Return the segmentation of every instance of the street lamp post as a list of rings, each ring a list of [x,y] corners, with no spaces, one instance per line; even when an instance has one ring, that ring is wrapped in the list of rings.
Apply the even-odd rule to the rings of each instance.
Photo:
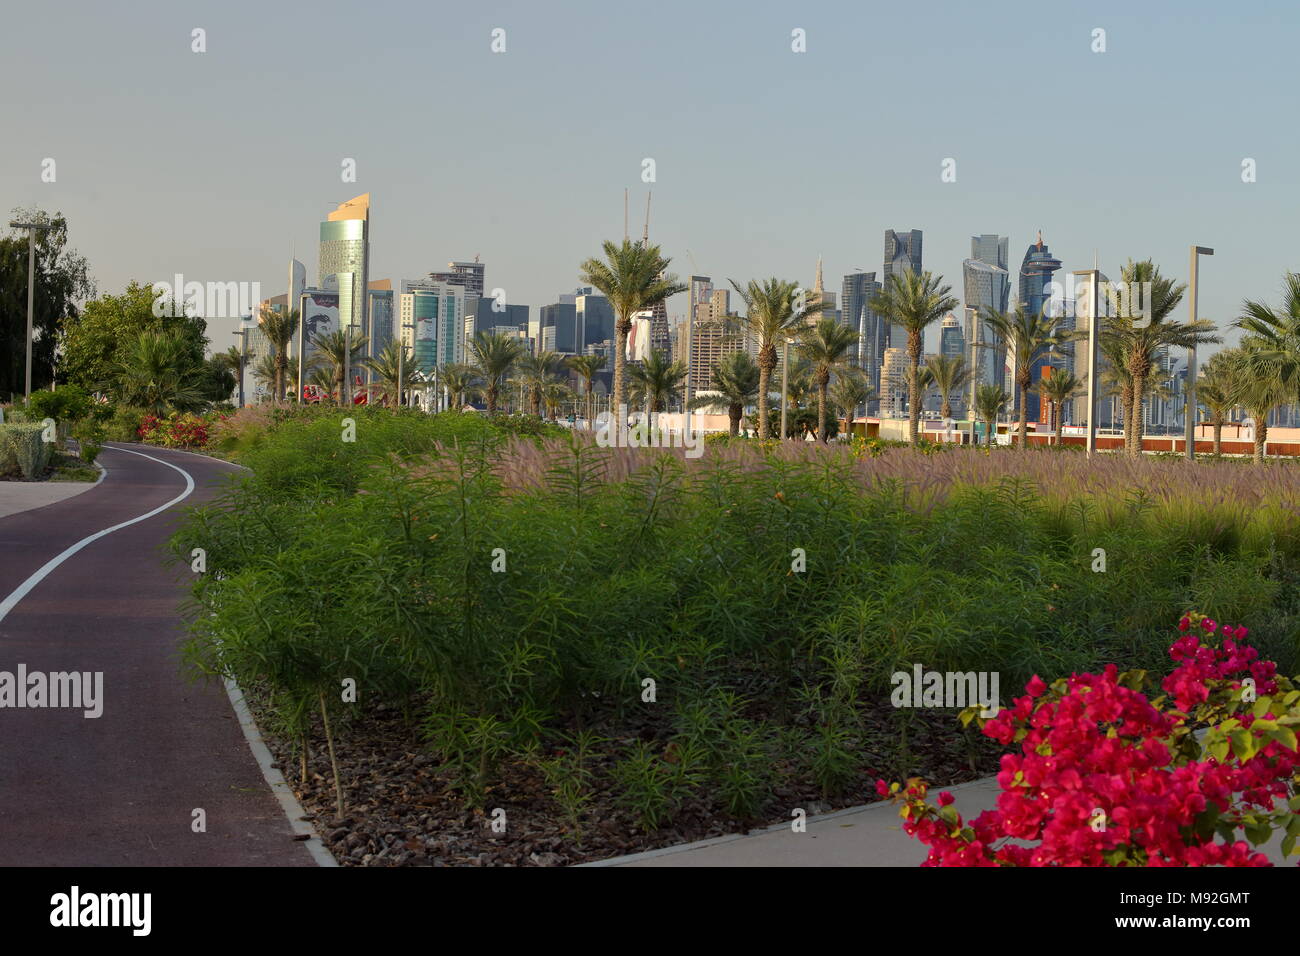
[[[1185,384],[1185,457],[1189,460],[1195,460],[1195,423],[1197,404],[1194,395],[1197,355],[1194,341],[1187,350],[1187,374]],[[1189,298],[1190,318],[1194,324],[1198,318],[1198,256],[1203,255],[1214,255],[1213,249],[1193,245],[1190,249],[1190,294]]]
[[[239,401],[239,406],[244,408],[245,400],[245,372],[247,353],[247,336],[249,331],[247,327],[242,327],[238,330],[231,333],[241,338],[239,377],[238,383]]]
[[[399,408],[404,404],[403,376],[404,364],[405,338],[403,334],[399,334],[398,369],[397,392],[396,402]],[[415,324],[404,324],[400,325],[403,332],[408,329],[414,334]]]
[[[788,372],[788,350],[794,339],[786,337],[783,342],[782,357],[782,388],[781,401],[780,440],[785,441],[787,434],[788,409],[787,394]]]
[[[1088,346],[1087,369],[1087,399],[1086,456],[1091,458],[1096,450],[1096,416],[1098,348],[1099,332],[1099,270],[1076,270],[1073,275],[1088,277]]]
[[[36,222],[12,222],[8,223],[11,228],[28,230],[29,247],[26,340],[25,377],[25,399],[30,399],[32,384],[32,364],[34,327],[34,282],[35,260],[35,236],[37,230],[49,230],[53,224]]]

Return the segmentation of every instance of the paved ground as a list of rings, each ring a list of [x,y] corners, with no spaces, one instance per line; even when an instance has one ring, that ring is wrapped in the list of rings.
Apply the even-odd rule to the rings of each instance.
[[[69,481],[55,482],[48,481],[38,482],[0,481],[0,518],[62,501],[87,491],[95,485],[91,482],[73,482]]]
[[[805,833],[794,833],[788,824],[745,835],[737,835],[592,863],[586,866],[682,867],[916,867],[925,859],[928,848],[903,832],[897,805],[882,802],[809,819]],[[954,805],[967,819],[994,807],[999,788],[994,778],[985,779],[949,788],[955,799]],[[1276,866],[1295,866],[1294,856],[1289,863],[1281,856],[1280,839],[1276,838],[1263,849]]]
[[[216,683],[191,683],[181,672],[177,647],[183,636],[177,610],[186,593],[187,568],[164,567],[162,547],[183,508],[211,497],[233,465],[153,447],[135,446],[158,462],[108,444],[99,458],[110,474],[99,485],[60,502],[0,519],[0,670],[103,672],[103,715],[87,720],[80,709],[0,709],[0,865],[314,865],[258,767],[224,689]],[[182,503],[88,543],[23,594],[24,583],[45,564],[86,537],[167,504],[187,491],[187,476],[161,462],[171,462],[192,476],[194,490]],[[192,832],[193,809],[206,811],[207,833]]]

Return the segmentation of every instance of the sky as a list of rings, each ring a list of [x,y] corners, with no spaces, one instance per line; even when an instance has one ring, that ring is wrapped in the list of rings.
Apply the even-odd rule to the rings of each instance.
[[[10,8],[0,40],[5,81],[0,87],[0,205],[61,210],[101,292],[120,292],[131,279],[260,282],[264,296],[282,293],[291,252],[317,280],[318,224],[338,202],[368,191],[372,199],[371,278],[413,278],[480,254],[488,285],[535,309],[579,285],[579,264],[623,232],[623,189],[630,189],[631,233],[641,233],[647,191],[653,191],[650,232],[679,274],[739,280],[777,276],[811,286],[819,255],[831,292],[851,270],[881,271],[885,228],[924,230],[924,265],[960,290],[961,262],[975,233],[1009,235],[1013,270],[1039,230],[1066,272],[1098,265],[1114,278],[1127,258],[1150,258],[1185,282],[1191,245],[1215,249],[1200,267],[1200,315],[1227,326],[1246,297],[1277,304],[1284,272],[1300,268],[1292,226],[1300,205],[1300,124],[1295,123],[1294,39],[1300,7],[1291,2],[910,2],[522,2],[184,2],[59,0]],[[225,349],[235,322],[212,320],[213,347]],[[343,160],[356,160],[356,182],[342,181]],[[192,51],[194,29],[205,30],[206,52]],[[654,159],[655,182],[642,182],[644,159]],[[54,159],[55,182],[41,181],[44,160]],[[955,160],[956,182],[940,177],[946,159]],[[806,51],[792,50],[794,30],[804,31]],[[496,29],[504,30],[505,52],[492,52]],[[1254,160],[1255,182],[1242,182],[1246,159]],[[669,314],[685,315],[684,296],[677,296]]]

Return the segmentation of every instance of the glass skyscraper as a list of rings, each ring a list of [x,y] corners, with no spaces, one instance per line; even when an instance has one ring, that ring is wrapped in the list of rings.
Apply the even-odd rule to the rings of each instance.
[[[963,261],[963,289],[966,318],[964,336],[969,366],[975,370],[978,383],[1006,386],[1004,372],[1004,353],[991,326],[984,318],[985,310],[990,308],[1004,313],[1009,307],[1010,281],[1008,265],[1009,239],[994,233],[971,237],[971,257]]]
[[[320,226],[320,238],[318,268],[318,285],[322,288],[337,288],[339,296],[339,320],[342,328],[353,325],[352,334],[358,338],[369,334],[368,308],[369,224],[369,194],[364,194],[339,205]]]
[[[876,272],[856,272],[845,276],[842,281],[841,300],[841,322],[859,333],[857,348],[857,364],[867,375],[873,387],[880,389],[880,373],[884,350],[887,346],[887,332],[884,321],[871,307],[871,302],[881,289],[881,284],[876,280]]]
[[[1061,262],[1053,257],[1044,242],[1040,230],[1036,242],[1028,247],[1021,267],[1019,283],[1019,300],[1028,314],[1051,313],[1048,307],[1052,297],[1050,286],[1054,275],[1061,267]],[[1037,393],[1032,391],[1025,397],[1028,420],[1037,422],[1042,420],[1042,404]],[[1037,383],[1041,377],[1043,368],[1049,365],[1063,366],[1063,361],[1043,358],[1036,361],[1031,371],[1032,382]],[[1015,394],[1014,399],[1019,402],[1019,396]]]

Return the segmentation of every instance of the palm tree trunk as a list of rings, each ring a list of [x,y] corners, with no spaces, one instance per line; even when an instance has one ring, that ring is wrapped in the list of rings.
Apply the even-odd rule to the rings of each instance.
[[[741,418],[743,414],[743,406],[733,404],[729,406],[729,432],[730,436],[734,437],[738,435]]]
[[[768,406],[771,369],[766,362],[761,362],[759,380],[758,425],[760,439],[766,439],[768,435],[768,423],[769,413]]]
[[[1018,424],[1019,444],[1022,449],[1027,447],[1027,418],[1028,414],[1027,401],[1029,387],[1032,383],[1032,372],[1027,370],[1016,377],[1016,383],[1019,390]]]
[[[819,430],[818,439],[823,444],[827,444],[827,386],[824,384],[819,384],[818,389],[818,426]]]
[[[1215,420],[1213,427],[1213,453],[1216,457],[1221,455],[1221,440],[1222,422]]]
[[[1255,436],[1253,456],[1253,462],[1261,465],[1264,461],[1268,427],[1266,423],[1267,413],[1256,418]]]
[[[625,358],[627,338],[631,328],[631,321],[630,316],[620,316],[616,324],[615,347],[611,413],[620,414],[620,407],[625,404]]]
[[[1133,375],[1132,398],[1132,413],[1129,417],[1132,426],[1125,432],[1129,440],[1127,444],[1130,457],[1137,458],[1142,456],[1143,410],[1143,397],[1145,389],[1145,375]]]
[[[489,416],[495,415],[497,404],[497,390],[496,386],[489,386],[486,390],[487,412]]]
[[[919,367],[922,344],[920,331],[908,331],[908,352],[911,366],[909,384],[909,442],[915,444],[917,440],[919,417]]]

